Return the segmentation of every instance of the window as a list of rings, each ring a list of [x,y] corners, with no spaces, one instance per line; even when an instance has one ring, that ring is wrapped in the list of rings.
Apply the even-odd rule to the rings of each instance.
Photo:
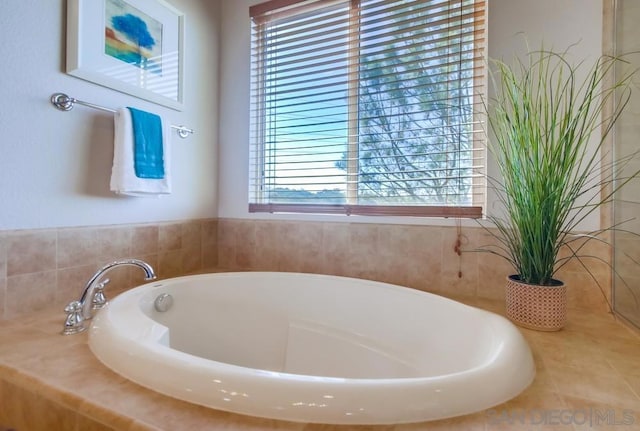
[[[484,0],[273,0],[251,8],[252,27],[251,140],[249,208],[250,212],[301,212],[382,215],[481,217],[484,200],[484,135],[479,114],[484,86]]]

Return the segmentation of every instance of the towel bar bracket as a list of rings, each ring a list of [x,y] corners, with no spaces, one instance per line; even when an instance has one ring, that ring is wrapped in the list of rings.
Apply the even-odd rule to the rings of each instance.
[[[71,111],[76,104],[83,105],[95,109],[116,114],[116,110],[108,108],[102,106],[79,100],[62,93],[54,93],[50,98],[51,103],[58,109],[62,111]],[[194,133],[194,130],[183,125],[170,125],[171,128],[177,131],[178,136],[185,138]]]
[[[58,109],[64,111],[70,111],[74,106],[75,100],[62,93],[56,93],[51,96],[50,100],[53,105]]]

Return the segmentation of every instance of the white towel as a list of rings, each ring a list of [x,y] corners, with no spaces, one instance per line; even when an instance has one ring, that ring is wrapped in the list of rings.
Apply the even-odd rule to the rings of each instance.
[[[119,108],[114,117],[114,154],[110,187],[111,191],[120,194],[135,196],[159,196],[171,193],[170,168],[170,150],[168,146],[169,136],[169,129],[163,120],[163,152],[165,177],[161,179],[138,178],[135,173],[134,162],[134,140],[132,120],[130,111],[126,108]]]

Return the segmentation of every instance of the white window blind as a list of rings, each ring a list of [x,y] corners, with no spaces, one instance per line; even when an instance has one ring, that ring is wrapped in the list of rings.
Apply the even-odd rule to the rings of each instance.
[[[485,144],[480,114],[485,80],[484,65],[485,1],[472,0],[273,0],[251,8],[252,28],[251,136],[249,210],[253,212],[303,212],[384,215],[481,217],[484,200]]]

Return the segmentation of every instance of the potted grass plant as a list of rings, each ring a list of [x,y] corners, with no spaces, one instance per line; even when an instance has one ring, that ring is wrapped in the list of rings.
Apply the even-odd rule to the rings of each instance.
[[[565,325],[567,300],[566,285],[554,276],[571,258],[580,260],[583,247],[591,240],[601,241],[602,234],[613,227],[578,234],[584,221],[612,199],[614,193],[632,178],[613,182],[613,172],[628,160],[603,161],[602,154],[610,150],[604,148],[605,140],[629,99],[630,74],[612,83],[613,67],[620,59],[603,56],[585,70],[585,63],[571,64],[566,53],[543,50],[530,52],[526,59],[517,61],[514,66],[496,60],[493,78],[497,96],[489,100],[487,115],[491,133],[488,146],[498,168],[500,178],[490,178],[489,183],[496,188],[500,207],[495,214],[487,217],[493,226],[483,226],[495,238],[495,244],[481,249],[505,258],[514,267],[514,273],[507,278],[506,299],[507,316],[517,324],[534,329],[551,331],[560,329]]]

